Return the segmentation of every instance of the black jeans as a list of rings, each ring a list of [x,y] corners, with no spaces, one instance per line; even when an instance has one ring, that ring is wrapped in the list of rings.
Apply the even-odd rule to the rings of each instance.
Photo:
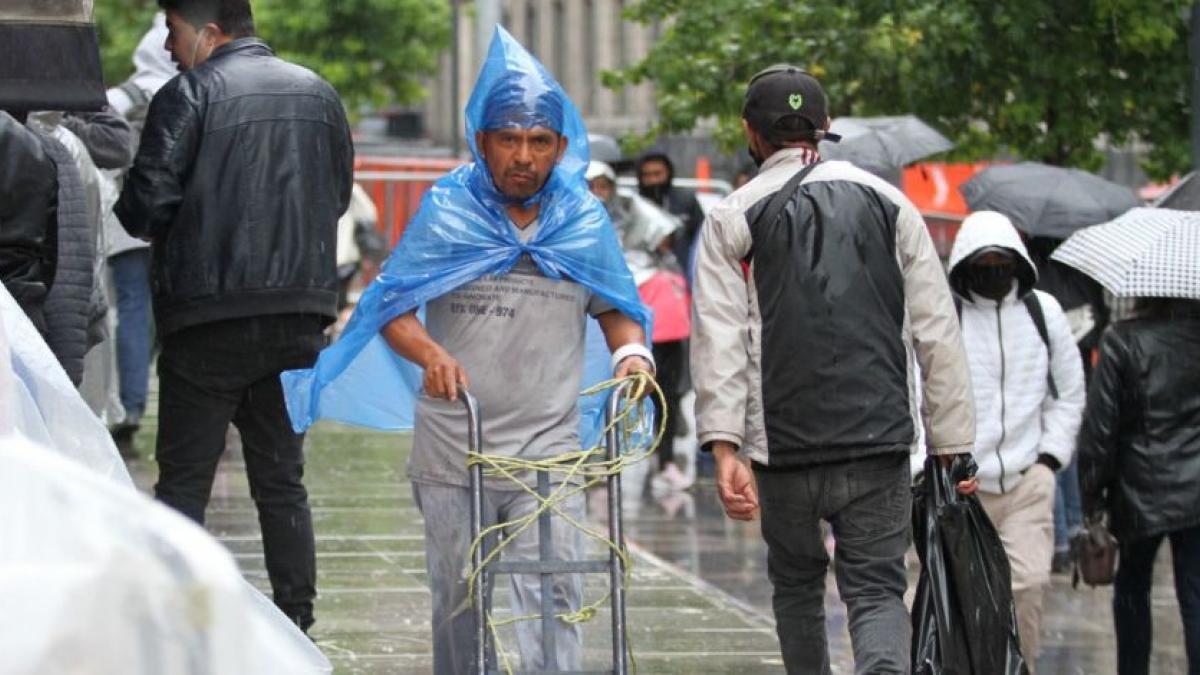
[[[155,487],[156,497],[202,525],[230,421],[240,430],[251,495],[257,506],[267,569],[276,605],[305,631],[313,622],[316,571],[314,534],[306,490],[303,484],[303,435],[294,434],[286,410],[279,375],[282,370],[311,367],[324,343],[321,317],[305,315],[279,315],[215,322],[189,328],[164,336],[158,364],[160,383],[159,428],[156,452],[160,477]]]
[[[902,598],[908,584],[903,559],[910,540],[911,495],[908,456],[899,453],[847,462],[822,465],[785,472],[755,470],[762,513],[761,529],[768,548],[768,574],[774,587],[773,606],[785,668],[790,675],[830,673],[824,607],[825,579],[830,560],[821,535],[820,520],[830,522],[836,543],[835,572],[839,592],[848,609],[848,621],[857,673],[910,673],[911,622]]]
[[[1119,563],[1114,585],[1113,607],[1117,641],[1119,675],[1142,675],[1150,672],[1149,667],[1153,630],[1150,596],[1155,558],[1164,538],[1170,538],[1175,587],[1184,630],[1189,675],[1200,675],[1200,526],[1123,543],[1120,548]]]
[[[663,393],[666,405],[667,425],[661,444],[657,452],[659,460],[659,469],[663,468],[674,459],[674,445],[676,433],[679,428],[680,403],[681,395],[680,391],[681,381],[686,369],[686,343],[681,341],[655,343],[651,346],[656,365],[656,380]],[[652,396],[651,400],[655,410],[655,425],[663,417],[662,403],[658,396]]]

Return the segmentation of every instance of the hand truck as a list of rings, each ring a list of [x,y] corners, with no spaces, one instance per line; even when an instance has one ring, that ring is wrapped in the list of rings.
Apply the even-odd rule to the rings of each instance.
[[[474,672],[483,675],[502,675],[494,663],[489,662],[490,633],[486,622],[491,608],[491,592],[494,576],[498,574],[538,575],[541,579],[541,602],[542,648],[548,670],[520,671],[523,675],[549,675],[575,673],[627,675],[624,563],[617,550],[624,550],[621,507],[621,480],[618,472],[607,477],[609,538],[618,548],[609,550],[608,559],[566,561],[553,559],[551,544],[552,511],[544,511],[538,515],[539,559],[515,561],[496,560],[483,565],[486,552],[483,546],[476,547],[472,556],[472,570],[481,570],[474,585],[472,603],[476,630]],[[609,574],[611,590],[612,669],[604,671],[558,671],[554,626],[553,574],[575,574]],[[613,423],[620,413],[620,405],[628,385],[621,385],[613,391],[605,406],[606,456],[610,462],[621,455],[621,435]],[[483,529],[484,467],[476,463],[470,470],[471,512],[470,524],[472,541],[477,540]],[[482,423],[478,401],[469,393],[460,388],[460,395],[468,413],[468,446],[471,452],[480,454],[482,446]],[[536,490],[544,499],[551,493],[550,477],[547,471],[536,471]]]

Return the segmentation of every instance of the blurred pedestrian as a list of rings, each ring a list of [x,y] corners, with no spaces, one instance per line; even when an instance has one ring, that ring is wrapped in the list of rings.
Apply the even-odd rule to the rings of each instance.
[[[0,110],[0,192],[4,197],[0,202],[0,279],[44,338],[46,331],[44,312],[45,299],[53,282],[57,262],[56,237],[57,175],[55,165],[47,155],[38,137],[23,124],[7,112]]]
[[[683,229],[677,220],[643,197],[618,194],[615,173],[608,164],[593,161],[589,165],[587,176],[591,191],[604,203],[621,240],[626,260],[638,284],[640,297],[655,313],[652,341],[652,349],[657,368],[657,380],[663,392],[663,397],[651,397],[657,421],[667,417],[668,430],[657,449],[658,471],[650,483],[657,493],[676,492],[688,489],[694,481],[675,462],[675,439],[681,413],[680,404],[687,357],[686,339],[690,331],[690,296],[680,266],[671,249],[671,237]]]
[[[694,192],[688,189],[674,185],[675,175],[675,167],[667,152],[659,150],[653,150],[644,154],[637,160],[636,167],[639,194],[679,218],[683,227],[674,235],[671,248],[676,258],[682,266],[688,259],[693,243],[704,220],[704,212]]]
[[[339,217],[348,207],[352,183],[353,149],[342,103],[330,85],[306,69],[282,60],[257,37],[249,0],[160,0],[169,32],[165,45],[183,73],[163,86],[150,104],[135,165],[128,175],[116,212],[128,232],[152,241],[154,306],[162,348],[158,363],[160,386],[156,497],[202,524],[216,468],[223,450],[226,427],[231,421],[241,432],[251,492],[258,508],[267,569],[277,606],[304,631],[313,623],[316,571],[311,514],[303,481],[303,436],[292,432],[278,375],[284,370],[311,366],[324,343],[323,328],[336,318],[335,228]]]
[[[1081,272],[1049,257],[1064,240],[1058,238],[1042,236],[1026,237],[1026,246],[1038,273],[1037,289],[1050,294],[1061,305],[1079,350],[1086,384],[1090,380],[1095,353],[1102,334],[1109,324],[1110,314],[1102,287],[1097,282]],[[1082,525],[1082,510],[1077,461],[1074,460],[1058,473],[1054,515],[1055,535],[1055,551],[1051,569],[1059,573],[1068,571],[1069,565],[1069,544],[1071,537]]]
[[[63,112],[39,112],[28,114],[28,125],[38,136],[44,150],[55,166],[58,179],[56,240],[58,261],[44,307],[47,343],[73,383],[78,387],[83,383],[86,357],[89,351],[106,337],[104,321],[107,311],[107,301],[100,281],[103,265],[98,253],[101,214],[103,209],[99,173],[82,141],[61,124]],[[102,403],[93,397],[88,403],[99,416],[102,411]]]
[[[114,441],[123,456],[133,457],[138,454],[133,442],[147,404],[149,385],[149,368],[152,354],[153,322],[150,285],[151,253],[148,241],[130,236],[112,211],[105,213],[108,259],[113,290],[110,299],[117,316],[116,349],[121,403],[125,417],[110,427]],[[110,106],[129,123],[132,133],[131,153],[137,151],[151,101],[159,89],[179,73],[165,45],[168,35],[164,13],[156,12],[151,27],[139,42],[131,59],[136,70],[126,81],[106,91]],[[127,172],[122,171],[114,177],[119,191]]]
[[[1082,367],[1068,321],[1053,296],[1033,289],[1038,274],[1012,221],[1000,213],[980,210],[964,220],[951,252],[949,277],[961,312],[962,334],[969,362],[976,414],[975,459],[979,467],[980,501],[999,533],[1010,563],[1021,650],[1032,672],[1038,654],[1043,597],[1049,583],[1054,544],[1055,473],[1071,463],[1085,395]]]
[[[698,441],[716,456],[718,492],[728,517],[748,521],[761,511],[778,637],[788,673],[830,673],[823,600],[829,559],[819,521],[829,521],[836,541],[838,591],[846,603],[857,673],[906,673],[910,671],[911,622],[902,598],[907,586],[904,558],[910,542],[910,453],[918,450],[915,358],[922,372],[924,422],[929,453],[949,462],[971,451],[974,423],[967,362],[944,273],[920,214],[898,189],[846,162],[821,162],[816,144],[832,139],[825,93],[817,80],[797,67],[780,65],[762,71],[748,83],[742,121],[759,174],[713,209],[702,230],[694,293],[695,326],[691,355],[696,384]],[[966,493],[974,490],[973,479],[957,486]]]
[[[1087,407],[1079,440],[1079,463],[1084,512],[1089,521],[1097,521],[1107,514],[1110,529],[1120,545],[1113,597],[1119,675],[1149,674],[1153,631],[1151,591],[1156,555],[1164,539],[1170,542],[1176,594],[1182,620],[1189,674],[1200,673],[1200,414],[1200,301],[1162,298],[1139,299],[1136,317],[1110,326],[1100,342],[1100,357],[1088,392]]]

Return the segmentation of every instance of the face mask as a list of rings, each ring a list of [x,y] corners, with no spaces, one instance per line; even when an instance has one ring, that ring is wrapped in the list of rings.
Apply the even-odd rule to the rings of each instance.
[[[664,183],[653,185],[645,185],[639,186],[639,191],[640,195],[656,203],[661,203],[666,197],[669,189],[669,185]]]
[[[761,168],[765,160],[757,154],[753,146],[748,144],[747,147],[748,153],[756,167],[757,168]]]
[[[973,265],[968,268],[966,280],[970,289],[981,296],[997,300],[1001,299],[1011,291],[1015,274],[1015,264],[995,266]]]

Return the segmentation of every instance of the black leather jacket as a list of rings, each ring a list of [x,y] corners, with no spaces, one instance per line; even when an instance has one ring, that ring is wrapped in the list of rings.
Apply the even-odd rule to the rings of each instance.
[[[277,58],[268,46],[256,38],[240,38],[218,48],[206,62],[164,84],[151,103],[136,161],[115,211],[129,233],[153,241],[153,283],[156,320],[161,335],[199,324],[266,314],[318,314],[333,320],[336,309],[335,233],[338,219],[348,206],[352,184],[353,147],[342,104],[334,89],[311,71]]]
[[[1090,386],[1087,407],[1078,445],[1081,488],[1085,513],[1094,516],[1108,509],[1113,534],[1123,542],[1200,525],[1200,312],[1194,309],[1160,317],[1124,321],[1113,325],[1101,340],[1099,361]]]

